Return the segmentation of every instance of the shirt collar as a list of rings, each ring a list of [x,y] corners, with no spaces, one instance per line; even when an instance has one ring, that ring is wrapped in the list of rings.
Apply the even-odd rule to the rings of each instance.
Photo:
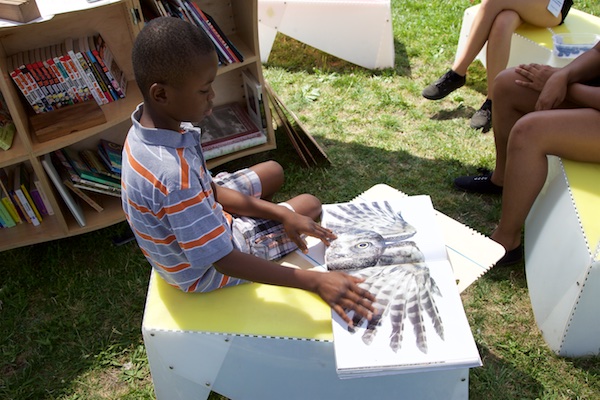
[[[182,132],[173,131],[168,129],[152,128],[148,128],[141,125],[140,120],[143,108],[143,104],[141,102],[131,116],[132,123],[135,127],[134,131],[141,141],[150,145],[157,145],[175,148],[184,148],[197,146],[200,142],[200,129],[195,127],[191,123],[183,122],[181,125]]]

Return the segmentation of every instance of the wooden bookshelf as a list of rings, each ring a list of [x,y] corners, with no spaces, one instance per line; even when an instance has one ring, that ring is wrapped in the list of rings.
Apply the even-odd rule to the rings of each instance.
[[[9,167],[24,163],[30,165],[37,176],[55,211],[55,215],[44,217],[39,227],[24,223],[11,228],[0,228],[0,251],[80,234],[103,228],[125,220],[119,197],[103,196],[104,211],[98,212],[83,202],[79,202],[85,215],[86,225],[81,227],[74,218],[46,173],[40,161],[43,156],[61,148],[69,146],[77,150],[95,147],[101,138],[122,144],[130,126],[130,114],[143,99],[134,80],[131,62],[131,50],[136,36],[144,25],[141,0],[112,0],[95,6],[82,0],[73,1],[79,9],[62,12],[41,21],[0,27],[0,90],[4,96],[17,130],[12,147],[6,151],[0,151],[0,167]],[[75,37],[98,34],[102,35],[120,67],[128,78],[126,97],[100,107],[105,117],[106,122],[46,141],[38,141],[32,129],[30,107],[22,97],[9,75],[7,58],[19,52],[64,42],[67,37]],[[220,67],[214,86],[216,94],[215,105],[236,102],[245,105],[242,71],[247,68],[260,82],[264,83],[258,45],[256,0],[235,0],[229,1],[195,0],[196,4],[211,15],[244,56],[245,61]],[[210,160],[210,167],[247,155],[276,148],[269,107],[265,102],[267,117],[267,143]]]

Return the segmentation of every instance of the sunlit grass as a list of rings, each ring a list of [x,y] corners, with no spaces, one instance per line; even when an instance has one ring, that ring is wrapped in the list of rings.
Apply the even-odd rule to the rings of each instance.
[[[327,153],[331,167],[304,169],[282,131],[277,133],[278,150],[231,163],[222,168],[232,169],[273,157],[285,166],[287,181],[276,201],[304,192],[318,194],[324,203],[350,200],[377,183],[386,183],[408,194],[429,194],[437,209],[485,234],[491,233],[500,215],[500,200],[495,197],[463,194],[452,189],[452,180],[459,175],[476,172],[476,168],[494,166],[493,133],[482,134],[467,127],[469,118],[485,98],[485,70],[477,62],[470,68],[468,85],[439,102],[423,100],[420,90],[451,66],[463,12],[471,1],[392,1],[396,57],[396,67],[382,71],[366,70],[280,35],[263,72],[269,83]],[[155,397],[141,335],[141,322],[150,268],[133,243],[116,248],[110,239],[126,231],[124,223],[90,234],[4,252],[0,266],[0,399],[151,399]],[[523,265],[488,272],[462,294],[463,303],[485,366],[470,371],[470,399],[600,399],[600,358],[571,360],[554,356],[542,339],[531,311]],[[597,1],[585,0],[576,2],[578,8],[600,16],[600,6]]]

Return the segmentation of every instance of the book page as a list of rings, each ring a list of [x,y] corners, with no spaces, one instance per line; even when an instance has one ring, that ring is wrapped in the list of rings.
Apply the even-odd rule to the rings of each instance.
[[[482,365],[467,321],[432,203],[428,195],[396,198],[367,202],[358,200],[350,203],[323,205],[323,224],[339,236],[325,249],[323,259],[315,257],[316,263],[323,262],[328,270],[339,270],[364,279],[360,286],[368,290],[377,298],[374,318],[370,321],[354,319],[353,326],[348,326],[336,313],[332,312],[335,355],[338,373],[342,378],[403,372],[427,369],[470,367]]]

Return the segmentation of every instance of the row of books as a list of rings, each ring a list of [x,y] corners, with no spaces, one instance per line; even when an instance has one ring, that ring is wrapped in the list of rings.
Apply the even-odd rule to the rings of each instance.
[[[51,204],[42,188],[41,184],[34,172],[26,164],[20,164],[14,167],[0,169],[0,226],[3,228],[10,228],[23,223],[29,223],[35,226],[39,226],[43,218],[48,215],[53,215],[54,211]]]
[[[216,48],[220,63],[224,65],[241,62],[245,59],[242,54],[236,47],[231,40],[227,37],[213,18],[199,7],[194,1],[186,0],[146,0],[142,2],[144,8],[147,12],[143,13],[151,18],[161,16],[169,16],[183,19],[203,29],[213,42]]]
[[[125,75],[118,65],[102,36],[98,34],[91,36],[84,36],[77,38],[68,38],[62,43],[17,53],[7,58],[8,67],[12,79],[31,107],[38,113],[48,112],[72,104],[93,99],[101,106],[125,97],[127,80]]]
[[[103,211],[101,195],[105,195],[117,197],[121,195],[120,177],[121,173],[122,145],[102,139],[100,139],[96,150],[88,149],[77,151],[70,148],[63,148],[46,155],[42,160],[42,164],[63,200],[80,226],[86,226],[85,216],[79,204],[70,194],[74,194],[98,212]]]
[[[98,212],[103,211],[101,195],[120,197],[121,190],[120,185],[121,159],[122,145],[101,139],[96,150],[88,149],[77,151],[70,148],[62,148],[44,156],[41,161],[44,168],[65,203],[81,226],[85,226],[85,218],[81,208],[71,194],[82,200]],[[52,206],[43,190],[39,180],[29,165],[23,163],[13,167],[0,168],[0,187],[1,191],[0,212],[0,227],[9,228],[24,223],[30,223],[35,226],[39,226],[45,216],[55,214]]]

